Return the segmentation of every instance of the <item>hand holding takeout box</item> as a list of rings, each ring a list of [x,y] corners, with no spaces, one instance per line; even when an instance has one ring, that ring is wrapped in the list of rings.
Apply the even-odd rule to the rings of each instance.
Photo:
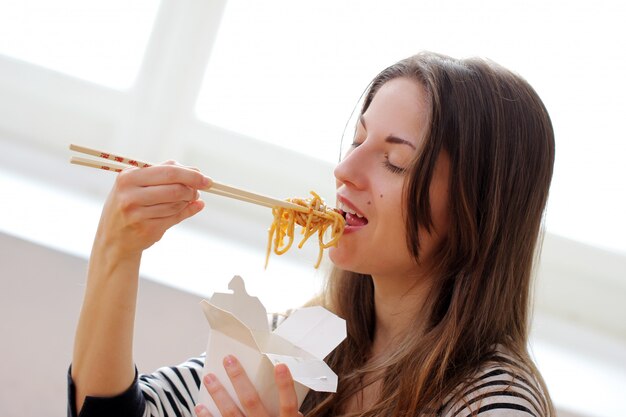
[[[203,300],[201,304],[210,327],[204,370],[203,375],[214,373],[240,408],[242,407],[222,365],[223,358],[232,353],[239,360],[256,389],[268,413],[277,417],[279,405],[277,389],[275,385],[273,369],[276,364],[285,363],[289,368],[295,382],[298,405],[302,403],[309,389],[318,391],[335,392],[337,388],[337,376],[323,360],[346,336],[346,322],[322,307],[309,307],[296,310],[271,333],[266,310],[258,299],[247,294],[242,277],[236,276],[230,282],[229,287],[234,293],[216,293],[208,300]],[[221,415],[207,391],[202,387],[200,393],[199,402],[207,406],[212,414],[216,416]]]

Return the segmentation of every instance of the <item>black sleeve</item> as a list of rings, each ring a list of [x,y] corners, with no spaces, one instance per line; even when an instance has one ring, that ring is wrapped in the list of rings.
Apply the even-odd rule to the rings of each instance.
[[[71,365],[67,374],[68,383],[68,400],[67,417],[109,417],[113,416],[126,417],[141,417],[144,413],[146,404],[138,383],[138,378],[137,369],[135,369],[135,377],[132,383],[127,390],[118,395],[111,397],[97,397],[87,396],[79,414],[76,409],[75,386],[71,376]]]

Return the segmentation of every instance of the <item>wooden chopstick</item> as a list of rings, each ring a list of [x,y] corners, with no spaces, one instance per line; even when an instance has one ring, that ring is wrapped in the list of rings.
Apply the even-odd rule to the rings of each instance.
[[[94,160],[75,156],[71,156],[70,163],[88,167],[96,168],[104,170],[116,172],[120,172],[124,169],[128,168],[128,165],[123,165],[101,161]]]
[[[103,159],[97,160],[73,156],[70,158],[70,163],[109,171],[118,172],[130,167],[146,168],[154,165],[147,162],[97,150],[73,144],[70,144],[70,150]],[[226,197],[267,207],[282,207],[308,213],[310,209],[306,207],[286,201],[256,193],[213,181],[213,185],[200,190],[210,193]],[[325,213],[316,211],[316,213],[324,217],[329,216]]]
[[[93,156],[123,164],[128,166],[132,166],[142,168],[149,167],[153,165],[153,164],[146,162],[133,159],[109,153],[73,144],[70,144],[70,150],[80,153]]]

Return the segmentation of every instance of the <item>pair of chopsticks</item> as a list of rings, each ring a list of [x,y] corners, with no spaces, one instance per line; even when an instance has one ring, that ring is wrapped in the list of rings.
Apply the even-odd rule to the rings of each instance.
[[[96,150],[74,144],[70,144],[70,150],[83,154],[95,157],[100,159],[93,159],[76,156],[71,156],[70,163],[115,172],[119,172],[130,167],[145,168],[155,165],[154,164],[139,160]],[[217,182],[214,180],[212,185],[200,190],[210,193],[226,197],[267,207],[281,207],[296,210],[302,212],[309,213],[310,209],[306,207],[286,201],[267,196]],[[325,213],[319,212],[318,214],[327,217]]]

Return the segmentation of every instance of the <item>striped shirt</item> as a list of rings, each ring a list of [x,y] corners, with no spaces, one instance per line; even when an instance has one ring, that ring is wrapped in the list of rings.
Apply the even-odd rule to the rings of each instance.
[[[533,373],[526,371],[518,365],[515,359],[500,349],[492,361],[487,363],[477,372],[473,383],[462,388],[462,393],[457,400],[446,403],[440,409],[438,414],[442,417],[463,417],[480,415],[486,417],[547,417],[547,411],[546,397],[539,383]]]

